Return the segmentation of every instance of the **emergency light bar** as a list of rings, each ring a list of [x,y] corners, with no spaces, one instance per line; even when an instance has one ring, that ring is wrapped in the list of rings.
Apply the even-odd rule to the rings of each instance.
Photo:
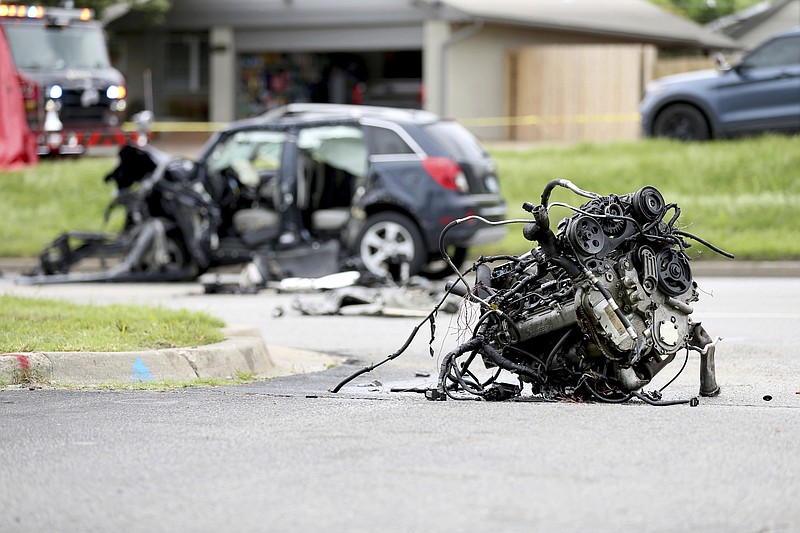
[[[0,4],[0,18],[36,19],[40,19],[46,16],[52,17],[78,19],[81,21],[90,21],[94,16],[94,12],[91,8],[74,9],[54,8],[38,6]]]

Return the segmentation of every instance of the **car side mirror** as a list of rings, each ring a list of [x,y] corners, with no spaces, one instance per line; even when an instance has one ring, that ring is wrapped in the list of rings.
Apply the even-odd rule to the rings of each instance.
[[[724,71],[730,70],[731,68],[724,54],[718,51],[714,56],[714,60],[715,64],[717,70]]]

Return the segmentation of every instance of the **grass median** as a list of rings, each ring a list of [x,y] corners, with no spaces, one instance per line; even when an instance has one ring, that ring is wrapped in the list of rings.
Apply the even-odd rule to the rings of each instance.
[[[35,352],[121,352],[207,345],[225,340],[222,332],[223,322],[203,313],[133,305],[112,305],[106,306],[84,305],[55,300],[0,295],[0,353]]]
[[[94,158],[84,157],[79,159],[42,160],[35,166],[20,170],[0,173],[0,232],[3,237],[0,241],[0,257],[36,257],[42,252],[43,248],[63,232],[72,231],[110,231],[121,227],[121,217],[115,226],[105,227],[103,215],[107,205],[112,199],[114,187],[102,180],[114,167],[117,161],[113,158]]]
[[[504,196],[509,202],[509,217],[526,217],[520,206],[524,200],[537,202],[545,183],[554,178],[569,179],[579,186],[602,194],[631,192],[647,184],[657,187],[669,202],[676,202],[683,211],[680,222],[690,231],[744,259],[764,260],[800,258],[800,136],[764,136],[753,138],[695,143],[649,140],[603,144],[583,143],[566,146],[537,146],[524,149],[493,147],[490,151],[497,161]],[[102,179],[116,164],[115,158],[43,161],[34,168],[0,174],[0,257],[34,257],[61,232],[114,230],[119,218],[108,229],[103,222],[103,212],[112,196],[113,187]],[[520,228],[512,227],[502,242],[473,251],[478,254],[519,253],[530,246],[522,237]],[[578,205],[582,200],[563,189],[556,189],[552,199]],[[701,258],[719,257],[698,245],[692,253]],[[552,215],[554,222],[570,213],[555,208]]]

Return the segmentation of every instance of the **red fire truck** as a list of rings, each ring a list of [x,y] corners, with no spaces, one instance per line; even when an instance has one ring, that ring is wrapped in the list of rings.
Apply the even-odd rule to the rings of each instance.
[[[131,138],[121,130],[127,106],[125,82],[120,72],[111,66],[102,27],[94,18],[93,10],[87,8],[79,9],[56,8],[26,5],[0,4],[0,39],[6,39],[10,48],[15,68],[21,84],[28,125],[37,138],[37,154],[42,155],[80,155],[90,147],[100,145],[123,145]]]

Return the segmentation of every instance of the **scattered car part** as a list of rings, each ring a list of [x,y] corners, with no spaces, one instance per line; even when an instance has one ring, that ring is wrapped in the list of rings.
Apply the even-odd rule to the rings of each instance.
[[[360,315],[394,317],[427,317],[430,307],[438,300],[441,291],[434,290],[423,278],[414,278],[411,283],[401,286],[396,285],[376,287],[358,286],[340,287],[327,291],[323,298],[295,297],[292,302],[292,308],[304,315],[313,316],[348,315]],[[450,301],[448,305],[439,305],[439,311],[453,313],[458,309],[458,303]]]
[[[462,273],[447,291],[459,294],[481,310],[468,339],[442,358],[437,386],[425,393],[430,400],[474,398],[501,400],[520,397],[524,387],[530,387],[532,397],[544,400],[595,400],[617,403],[636,398],[655,405],[682,403],[696,404],[696,399],[662,402],[660,391],[640,392],[682,350],[700,352],[700,396],[718,395],[714,360],[716,344],[701,325],[692,321],[692,303],[699,298],[685,251],[691,238],[728,257],[732,256],[694,235],[675,228],[681,209],[675,204],[667,204],[658,190],[650,185],[628,194],[604,196],[580,189],[568,180],[553,180],[545,186],[539,206],[527,203],[523,207],[532,214],[532,220],[511,220],[492,224],[524,222],[523,236],[539,245],[521,256],[481,257],[467,272],[475,272],[475,283],[470,285]],[[347,382],[401,355],[427,320],[433,329],[437,306],[412,332],[403,347],[380,362],[356,372],[331,390],[337,393]],[[560,186],[590,200],[577,208],[561,202],[550,202],[551,192]],[[554,234],[550,227],[549,210],[556,205],[573,211],[573,215],[560,221]],[[494,374],[483,380],[469,367],[478,359]],[[502,370],[517,375],[519,385],[498,382]],[[451,225],[467,222],[462,218]]]

